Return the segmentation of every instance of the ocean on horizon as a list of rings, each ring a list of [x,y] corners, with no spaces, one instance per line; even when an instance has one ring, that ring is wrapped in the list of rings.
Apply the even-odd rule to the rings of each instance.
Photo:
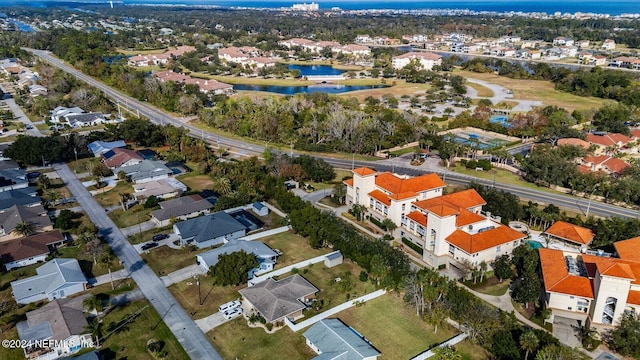
[[[553,14],[557,12],[563,13],[574,13],[578,12],[616,15],[625,14],[640,14],[640,0],[621,0],[613,1],[591,0],[567,0],[563,1],[549,0],[440,0],[423,1],[413,0],[392,1],[376,0],[369,1],[351,0],[321,0],[317,2],[321,9],[329,9],[336,6],[344,10],[384,9],[397,10],[448,9],[463,9],[475,11],[482,11],[506,13],[511,12],[542,13]],[[286,0],[178,0],[123,0],[124,5],[202,6],[238,7],[257,8],[275,8],[290,7],[295,3],[302,3],[306,1]],[[72,1],[66,0],[62,1],[46,0],[37,1],[19,0],[0,0],[0,6],[10,6],[17,5],[43,7],[73,4],[77,6],[84,4],[108,4],[108,0],[96,1]]]

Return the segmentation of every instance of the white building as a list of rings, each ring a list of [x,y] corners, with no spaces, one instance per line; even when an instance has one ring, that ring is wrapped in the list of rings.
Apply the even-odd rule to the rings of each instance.
[[[398,70],[403,68],[413,61],[417,61],[421,68],[425,70],[432,70],[435,65],[439,66],[442,62],[442,56],[429,52],[409,52],[399,56],[393,57],[392,61],[392,65],[394,69]]]
[[[557,316],[577,320],[602,332],[612,328],[618,323],[625,312],[640,313],[640,256],[637,250],[640,246],[640,237],[618,242],[613,244],[620,258],[614,258],[594,255],[586,253],[568,252],[551,249],[540,249],[540,259],[545,290],[545,296],[546,306],[552,310],[551,321]]]
[[[610,39],[605,39],[601,47],[604,50],[614,50],[616,47],[616,43],[614,40]]]

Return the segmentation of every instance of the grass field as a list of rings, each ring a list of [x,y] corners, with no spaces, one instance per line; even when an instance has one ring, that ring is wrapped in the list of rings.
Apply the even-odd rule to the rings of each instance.
[[[142,259],[157,273],[162,276],[185,267],[195,264],[196,258],[196,252],[191,252],[186,248],[178,250],[170,248],[166,246],[160,246],[150,250],[146,253],[141,255]]]
[[[490,89],[482,85],[474,83],[469,82],[468,81],[466,85],[467,85],[476,90],[479,97],[492,97],[494,96],[494,92]]]
[[[102,331],[104,335],[110,323],[115,324],[141,309],[144,309],[137,318],[123,328],[123,330],[115,333],[107,338],[101,345],[102,351],[111,353],[113,359],[155,359],[146,348],[147,341],[153,338],[164,342],[164,346],[163,350],[168,353],[166,359],[189,359],[189,357],[178,342],[176,338],[162,320],[160,316],[152,306],[145,300],[140,300],[128,304],[123,307],[117,307],[103,318],[103,327]]]
[[[512,91],[515,99],[532,100],[542,101],[544,106],[549,105],[567,109],[568,111],[579,110],[586,110],[601,107],[606,100],[601,98],[577,96],[563,91],[556,90],[553,83],[549,81],[539,80],[513,79],[506,77],[488,73],[476,73],[457,69],[453,72],[466,78],[472,78],[486,81],[500,85],[505,87]]]
[[[424,92],[430,88],[429,84],[408,83],[404,80],[393,78],[385,79],[385,85],[389,85],[390,87],[375,89],[361,90],[339,94],[339,96],[352,98],[356,98],[361,104],[367,97],[371,96],[375,98],[381,98],[383,95],[388,94],[392,95],[398,98],[403,95],[409,95],[424,94]],[[354,82],[360,79],[355,79]]]
[[[100,163],[100,158],[94,157],[89,157],[85,158],[80,158],[77,162],[74,160],[67,163],[70,169],[77,173],[87,173],[85,172],[91,173],[92,169],[95,168],[96,164]]]
[[[120,181],[113,189],[103,192],[98,193],[94,197],[99,204],[104,207],[118,205],[120,201],[120,194],[123,193],[133,194],[133,187],[128,182]]]
[[[286,266],[308,259],[329,253],[328,249],[314,249],[309,246],[308,241],[301,236],[290,232],[285,232],[260,239],[260,241],[266,244],[273,249],[279,249],[283,254],[278,259],[276,266],[276,268],[280,268]]]
[[[136,244],[144,242],[150,241],[154,235],[162,233],[167,234],[172,232],[172,225],[167,225],[167,226],[156,228],[150,230],[144,231],[140,234],[136,233],[136,234],[128,237],[128,241],[132,244]]]
[[[111,211],[108,215],[114,222],[119,228],[124,228],[128,227],[150,220],[151,216],[150,213],[160,207],[150,208],[145,208],[143,204],[138,204],[125,211],[120,208],[115,210]]]
[[[200,276],[200,295],[199,297],[196,281],[192,279],[171,285],[168,289],[183,307],[187,313],[191,314],[194,319],[204,318],[218,311],[218,307],[223,304],[230,301],[239,299],[240,295],[237,291],[246,286],[214,286],[211,278],[206,276]],[[202,300],[202,306],[200,306],[200,296]]]
[[[195,191],[199,192],[206,189],[213,189],[214,185],[214,182],[210,176],[206,175],[201,175],[191,172],[193,173],[189,173],[175,177],[182,182],[188,187],[190,191]]]
[[[87,277],[92,277],[107,274],[110,268],[112,272],[124,268],[120,264],[118,260],[114,258],[109,265],[100,263],[99,259],[96,264],[94,264],[92,255],[86,253],[82,247],[78,245],[70,246],[61,247],[57,250],[59,258],[73,258],[77,259],[83,272],[84,272]]]
[[[305,338],[299,333],[294,333],[287,327],[279,330],[272,334],[268,334],[261,328],[249,328],[246,321],[243,317],[239,317],[218,327],[206,334],[224,359],[263,360],[307,360],[312,358],[317,355],[305,344]]]
[[[122,54],[127,56],[132,55],[145,55],[156,54],[160,54],[164,53],[167,49],[160,49],[140,50],[133,50],[117,49],[118,52]]]

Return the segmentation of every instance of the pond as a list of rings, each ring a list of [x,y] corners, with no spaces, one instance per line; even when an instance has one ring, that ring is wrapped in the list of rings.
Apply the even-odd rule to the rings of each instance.
[[[385,85],[360,85],[356,86],[331,84],[323,84],[304,86],[288,86],[266,85],[237,84],[233,86],[234,90],[262,91],[266,92],[270,92],[287,95],[292,95],[298,93],[314,93],[321,92],[331,94],[339,94],[359,90],[376,89],[385,87]]]
[[[291,71],[297,70],[300,71],[300,76],[337,76],[342,74],[346,71],[336,69],[331,66],[327,65],[297,65],[291,64],[288,66],[288,70]]]

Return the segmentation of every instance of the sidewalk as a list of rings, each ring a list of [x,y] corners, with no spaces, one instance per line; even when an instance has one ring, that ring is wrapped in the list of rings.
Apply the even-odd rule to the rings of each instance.
[[[133,235],[137,234],[141,232],[147,231],[155,228],[157,224],[152,220],[150,220],[125,228],[121,228],[122,233],[127,237]]]
[[[93,286],[95,286],[108,283],[112,281],[116,281],[131,277],[129,273],[126,269],[120,269],[122,270],[115,271],[110,274],[106,274],[102,275],[89,279],[88,278],[88,283]]]
[[[171,285],[191,278],[192,280],[195,275],[205,275],[206,273],[198,264],[194,264],[181,269],[180,269],[161,277],[160,279],[165,287],[167,287]],[[195,261],[195,254],[194,259]]]

